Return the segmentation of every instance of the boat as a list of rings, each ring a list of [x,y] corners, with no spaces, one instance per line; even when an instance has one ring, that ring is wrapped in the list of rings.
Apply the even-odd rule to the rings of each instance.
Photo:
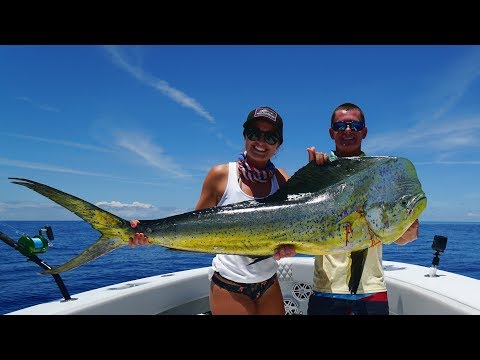
[[[209,285],[208,272],[210,267],[203,267],[152,276],[114,284],[71,295],[59,274],[52,275],[63,297],[59,299],[31,306],[4,314],[6,315],[211,315],[209,304]],[[401,262],[384,260],[383,265],[388,293],[390,315],[480,315],[480,280],[439,269],[440,255],[446,248],[447,238],[436,234],[431,248],[435,251],[431,267],[422,266]],[[278,277],[282,291],[286,315],[307,315],[308,298],[314,293],[312,286],[314,262],[314,256],[299,255],[279,260]],[[53,240],[53,233],[50,226],[44,226],[35,237],[23,236],[17,241],[0,232],[0,239],[13,248],[44,269],[52,268],[38,256],[48,248],[48,240]]]
[[[70,299],[63,298],[53,301],[32,306],[5,314],[6,315],[210,315],[208,267],[192,269],[153,276],[115,284],[72,295]],[[428,267],[393,261],[383,261],[391,315],[480,315],[480,280],[438,269],[434,266]],[[313,256],[296,256],[279,260],[278,276],[283,293],[286,315],[306,315],[309,297],[312,293]]]

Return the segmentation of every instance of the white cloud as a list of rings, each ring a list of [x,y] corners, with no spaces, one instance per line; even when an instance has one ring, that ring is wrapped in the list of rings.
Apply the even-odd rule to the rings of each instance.
[[[150,204],[146,204],[139,202],[135,201],[130,204],[117,201],[112,201],[108,202],[104,201],[101,201],[94,204],[98,206],[104,208],[118,209],[125,208],[134,208],[149,209],[153,209],[156,207]]]
[[[18,96],[20,97],[16,97],[17,100],[24,101],[29,103],[37,107],[42,110],[50,112],[54,112],[59,113],[60,111],[61,110],[57,108],[49,105],[43,104],[35,104],[30,98],[22,96]]]
[[[119,47],[113,46],[106,46],[105,48],[112,58],[112,62],[127,72],[141,82],[158,90],[182,106],[189,108],[196,112],[197,114],[206,119],[209,123],[213,124],[215,123],[215,119],[197,101],[183,92],[171,86],[165,81],[157,78],[145,72],[142,68],[132,65],[121,51]]]
[[[116,144],[120,147],[129,151],[138,156],[150,166],[170,173],[178,177],[190,177],[191,175],[185,172],[180,166],[176,164],[173,158],[165,154],[165,151],[159,146],[154,144],[148,136],[143,134],[129,132],[117,131],[114,135]]]
[[[27,135],[0,132],[1,136],[2,135],[36,141],[48,143],[61,145],[69,147],[79,148],[87,150],[91,150],[101,152],[113,152],[113,150],[92,145],[85,144],[73,142],[65,140],[50,139],[46,138],[39,137]]]

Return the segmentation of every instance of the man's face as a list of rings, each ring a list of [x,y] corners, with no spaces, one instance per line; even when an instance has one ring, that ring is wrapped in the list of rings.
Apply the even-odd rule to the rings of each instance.
[[[360,112],[356,109],[351,110],[337,110],[335,113],[335,118],[334,123],[339,123],[340,126],[335,130],[335,126],[331,127],[329,130],[331,138],[335,141],[337,156],[358,156],[361,151],[361,142],[366,137],[367,129],[364,124],[360,119]]]

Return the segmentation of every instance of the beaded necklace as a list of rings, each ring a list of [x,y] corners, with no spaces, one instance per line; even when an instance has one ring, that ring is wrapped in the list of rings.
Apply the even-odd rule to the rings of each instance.
[[[269,181],[273,176],[275,172],[275,165],[269,160],[266,166],[263,170],[258,169],[248,164],[246,156],[246,151],[240,154],[237,162],[238,168],[243,177],[253,182],[263,183]]]

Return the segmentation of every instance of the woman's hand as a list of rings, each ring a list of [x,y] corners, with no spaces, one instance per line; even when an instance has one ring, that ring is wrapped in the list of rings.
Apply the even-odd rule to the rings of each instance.
[[[273,256],[275,260],[279,260],[282,258],[287,257],[291,257],[296,255],[296,252],[294,246],[290,245],[280,245],[275,251],[275,252]]]
[[[152,245],[149,241],[147,236],[142,233],[135,233],[134,237],[129,238],[129,244],[131,248],[133,248],[138,245]],[[132,228],[134,228],[141,222],[138,220],[131,220],[130,223]]]

